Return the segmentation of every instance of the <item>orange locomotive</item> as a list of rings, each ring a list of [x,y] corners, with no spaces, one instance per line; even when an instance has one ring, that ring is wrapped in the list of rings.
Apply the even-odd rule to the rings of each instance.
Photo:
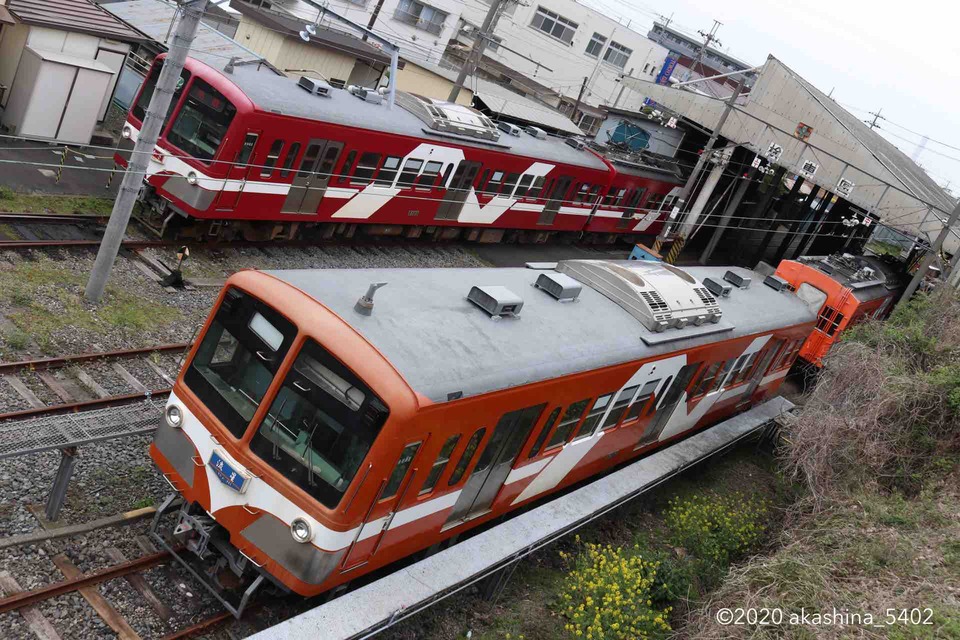
[[[173,537],[189,550],[177,555],[236,615],[264,579],[304,596],[321,593],[643,454],[754,405],[776,391],[816,319],[806,305],[774,279],[752,283],[760,275],[748,270],[701,267],[684,270],[666,264],[642,262],[564,261],[552,269],[379,269],[240,272],[229,279],[174,388],[149,453],[175,490],[160,509],[153,526],[154,538],[173,548],[159,526],[166,513],[177,517]],[[245,581],[246,593],[239,605],[230,602],[211,575],[228,567]],[[197,567],[201,559],[212,569],[205,575]]]
[[[799,357],[816,368],[822,368],[824,357],[846,328],[869,317],[879,319],[887,318],[903,291],[903,283],[892,266],[876,258],[842,254],[830,256],[814,256],[782,261],[774,274],[788,282],[789,287],[818,314],[817,326],[800,348]]]

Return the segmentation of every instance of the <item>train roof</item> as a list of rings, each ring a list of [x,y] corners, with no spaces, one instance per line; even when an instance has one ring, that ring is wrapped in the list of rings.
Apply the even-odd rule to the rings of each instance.
[[[600,159],[584,148],[578,149],[555,137],[540,139],[526,133],[517,137],[501,132],[498,142],[486,142],[476,139],[439,133],[428,128],[420,118],[398,104],[390,111],[385,104],[369,103],[342,89],[333,89],[325,96],[313,95],[298,85],[298,81],[292,78],[259,73],[254,65],[236,65],[233,72],[224,76],[244,92],[257,107],[265,111],[365,129],[369,129],[450,144],[479,148],[604,171],[608,168]]]
[[[893,266],[877,258],[843,253],[826,256],[804,256],[797,259],[800,263],[818,270],[828,275],[841,286],[851,289],[858,300],[864,302],[889,295],[893,291],[902,288],[904,284],[901,276]]]
[[[510,268],[295,270],[265,272],[305,292],[342,318],[387,358],[415,391],[438,403],[513,387],[813,321],[816,315],[794,294],[764,285],[762,274],[734,267],[728,270],[753,282],[747,289],[733,288],[729,296],[715,300],[701,285],[705,277],[721,282],[728,268],[698,267],[683,270],[659,263],[577,260],[560,262],[556,270]],[[503,316],[497,319],[466,298],[470,295],[482,305],[498,299],[509,304],[513,296],[523,300],[518,317]],[[583,286],[576,301],[561,301],[533,285],[543,274],[565,292]],[[364,316],[354,306],[374,281],[388,284],[376,293],[372,315]],[[700,324],[657,331],[654,327],[674,311],[679,311],[671,322]],[[471,289],[481,287],[479,298]]]

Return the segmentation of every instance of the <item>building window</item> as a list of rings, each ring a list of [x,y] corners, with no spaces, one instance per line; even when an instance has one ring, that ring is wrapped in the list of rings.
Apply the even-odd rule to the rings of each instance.
[[[620,44],[615,41],[611,41],[609,46],[604,54],[603,60],[609,64],[618,68],[624,68],[632,52],[632,50]]]
[[[607,38],[598,33],[594,33],[586,49],[586,54],[597,59],[606,44]]]
[[[448,14],[425,4],[412,0],[400,0],[397,9],[394,14],[394,19],[436,35],[441,33]]]
[[[530,26],[541,31],[570,45],[578,27],[578,24],[540,6],[539,5]]]

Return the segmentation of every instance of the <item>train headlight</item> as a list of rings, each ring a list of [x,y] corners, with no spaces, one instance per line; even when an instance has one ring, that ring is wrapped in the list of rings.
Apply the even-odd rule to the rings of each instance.
[[[122,129],[122,134],[121,134],[123,138],[128,139],[132,138],[133,131],[131,125],[125,125]]]
[[[304,519],[299,517],[294,519],[290,526],[292,537],[299,543],[306,543],[310,541],[312,537],[312,531],[309,523]]]
[[[198,177],[196,173],[190,170],[186,177],[187,182],[191,185],[198,185]]]
[[[171,405],[166,408],[165,415],[166,422],[172,427],[177,428],[181,428],[183,421],[183,413],[179,406],[175,405]]]

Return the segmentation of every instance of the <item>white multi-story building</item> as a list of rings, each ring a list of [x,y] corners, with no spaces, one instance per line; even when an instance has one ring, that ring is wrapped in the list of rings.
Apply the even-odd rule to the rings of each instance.
[[[458,0],[384,0],[372,29],[375,33],[398,44],[404,57],[438,63],[442,57],[449,41],[456,33],[463,4]],[[317,3],[326,6],[332,11],[358,24],[366,26],[378,5],[378,0],[321,0]],[[308,20],[314,19],[318,13],[317,8],[301,0],[269,0],[275,8]],[[322,25],[328,28],[343,29],[343,25],[332,20],[323,20]]]
[[[619,79],[624,75],[653,80],[662,67],[669,50],[626,25],[574,0],[526,0],[525,4],[510,0],[501,13],[495,29],[495,41],[488,45],[485,56],[499,67],[523,75],[548,89],[548,93],[538,97],[571,112],[582,87],[585,87],[578,112],[573,119],[587,132],[595,131],[603,117],[598,107],[610,106],[639,111],[646,97],[631,89],[624,89]],[[457,36],[463,43],[472,43],[471,35],[483,21],[490,7],[490,0],[464,0],[460,16],[464,24]]]

